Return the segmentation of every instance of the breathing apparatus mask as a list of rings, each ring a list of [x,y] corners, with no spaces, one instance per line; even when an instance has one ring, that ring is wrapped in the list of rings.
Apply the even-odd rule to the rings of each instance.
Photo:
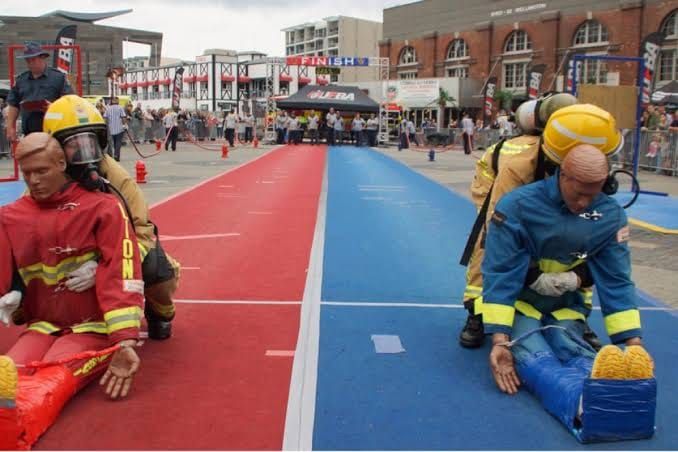
[[[64,139],[62,144],[66,157],[67,163],[67,167],[66,171],[72,179],[80,184],[86,189],[91,191],[104,189],[105,183],[104,179],[99,175],[99,163],[103,157],[103,153],[101,149],[97,135],[91,132],[82,132],[70,136]]]

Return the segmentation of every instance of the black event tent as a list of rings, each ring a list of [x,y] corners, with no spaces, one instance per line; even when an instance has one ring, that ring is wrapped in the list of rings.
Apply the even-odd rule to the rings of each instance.
[[[288,98],[277,102],[276,106],[281,109],[314,110],[328,110],[333,107],[341,112],[373,112],[375,113],[379,111],[379,105],[357,87],[328,85],[327,86],[315,85],[307,85]]]

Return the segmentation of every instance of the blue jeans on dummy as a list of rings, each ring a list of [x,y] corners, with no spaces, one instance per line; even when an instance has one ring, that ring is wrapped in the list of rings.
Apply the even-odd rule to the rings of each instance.
[[[557,418],[569,429],[573,428],[583,388],[584,380],[589,376],[596,353],[594,349],[582,339],[585,326],[584,322],[576,320],[563,320],[559,321],[547,314],[539,320],[516,313],[513,327],[512,338],[514,340],[527,335],[511,348],[518,374],[525,387],[539,399],[543,407],[551,414]],[[527,334],[544,326],[551,326],[551,328]]]

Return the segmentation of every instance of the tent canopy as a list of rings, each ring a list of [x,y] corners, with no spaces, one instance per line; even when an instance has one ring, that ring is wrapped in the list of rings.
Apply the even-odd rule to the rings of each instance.
[[[359,112],[379,112],[379,105],[364,93],[358,87],[327,85],[329,86],[311,85],[307,85],[288,98],[277,102],[276,106],[281,109],[318,110],[328,110],[331,108],[341,111]]]
[[[652,101],[655,103],[664,103],[678,104],[678,81],[674,80],[661,88],[655,91],[652,95]]]

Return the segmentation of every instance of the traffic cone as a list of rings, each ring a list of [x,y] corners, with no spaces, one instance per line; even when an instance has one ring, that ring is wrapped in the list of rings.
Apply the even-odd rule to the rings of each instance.
[[[222,159],[224,159],[228,158],[228,154],[229,150],[227,145],[225,144],[223,144],[222,147]]]
[[[254,148],[258,148],[259,144],[259,142],[258,138],[255,133],[253,140],[253,146]]]

